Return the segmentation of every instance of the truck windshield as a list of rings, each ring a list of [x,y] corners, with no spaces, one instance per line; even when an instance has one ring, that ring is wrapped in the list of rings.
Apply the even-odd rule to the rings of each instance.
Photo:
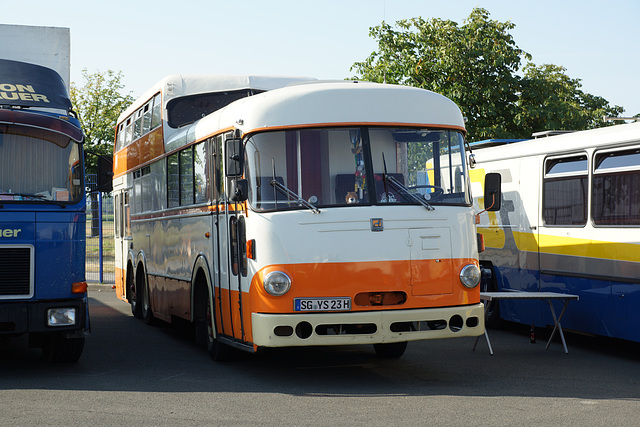
[[[408,128],[354,127],[293,130],[260,133],[252,136],[246,142],[246,176],[249,182],[249,205],[257,211],[306,208],[294,197],[288,197],[271,185],[274,179],[289,190],[316,207],[359,205],[419,204],[422,199],[430,205],[470,205],[463,136],[459,131]]]
[[[0,125],[0,199],[2,203],[10,202],[21,203],[37,201],[74,202],[81,198],[83,190],[83,178],[79,144],[60,134],[34,128],[18,126]]]

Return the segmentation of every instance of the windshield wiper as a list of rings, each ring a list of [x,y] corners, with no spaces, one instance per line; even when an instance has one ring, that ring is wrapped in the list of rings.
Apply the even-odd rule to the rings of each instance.
[[[273,187],[284,195],[291,199],[295,200],[298,204],[303,206],[309,209],[314,213],[320,213],[321,211],[316,207],[312,204],[305,200],[296,193],[292,191],[285,186],[279,182],[273,177],[269,182]],[[277,206],[277,199],[276,204]]]
[[[320,213],[321,211],[315,206],[309,202],[305,200],[300,196],[296,193],[289,189],[283,184],[276,180],[276,176],[275,167],[275,163],[276,162],[272,161],[273,174],[272,178],[269,182],[273,187],[284,195],[290,200],[293,199],[299,204],[309,209],[314,213]],[[277,197],[275,201],[277,208]]]
[[[403,191],[410,198],[425,207],[429,211],[433,211],[436,209],[428,203],[425,199],[411,192],[412,191],[402,183],[397,180],[392,176],[387,173],[386,161],[385,160],[384,154],[382,152],[384,173],[383,174],[383,181],[385,184],[385,192],[386,190],[386,183],[388,182],[398,190]]]
[[[39,201],[46,202],[57,205],[63,208],[66,208],[66,204],[55,200],[49,199],[45,196],[41,194],[16,193],[10,192],[0,192],[0,196],[6,195],[11,196],[18,196],[31,199],[36,199],[35,201]],[[21,200],[24,201],[34,201],[34,200]]]

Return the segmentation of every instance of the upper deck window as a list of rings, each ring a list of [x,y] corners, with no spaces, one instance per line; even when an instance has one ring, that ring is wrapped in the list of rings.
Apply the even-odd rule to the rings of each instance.
[[[262,92],[257,90],[244,89],[244,90],[221,92],[200,94],[181,97],[170,100],[167,105],[168,121],[169,126],[173,128],[177,128],[194,122],[217,110],[222,108],[239,99],[244,98]]]

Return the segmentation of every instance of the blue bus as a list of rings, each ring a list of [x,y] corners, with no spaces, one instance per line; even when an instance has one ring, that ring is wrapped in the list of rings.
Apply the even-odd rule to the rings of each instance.
[[[478,228],[484,239],[486,250],[480,254],[480,263],[487,279],[480,285],[483,291],[507,291],[554,292],[578,295],[579,300],[570,303],[562,320],[563,330],[640,342],[640,197],[640,121],[578,132],[550,131],[534,134],[534,139],[509,143],[489,142],[473,146],[475,165],[470,174],[477,209],[488,201],[481,200],[483,179],[486,173],[501,174],[502,190],[501,207],[495,212],[481,213]],[[489,308],[489,318],[542,327],[555,324],[551,313],[544,301],[503,301]]]
[[[85,220],[86,199],[84,186],[83,135],[79,122],[71,107],[71,102],[64,82],[58,73],[48,68],[23,62],[0,59],[0,341],[27,334],[30,347],[41,347],[45,359],[62,362],[76,362],[82,354],[85,338],[90,329],[85,272],[85,249],[86,239]]]

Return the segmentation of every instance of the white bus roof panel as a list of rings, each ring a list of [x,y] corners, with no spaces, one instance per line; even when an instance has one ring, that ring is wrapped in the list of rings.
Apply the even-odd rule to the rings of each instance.
[[[292,126],[320,125],[376,124],[401,124],[452,127],[464,129],[464,121],[460,110],[454,102],[443,96],[426,90],[405,86],[349,81],[319,82],[294,85],[239,100],[201,120],[196,126],[196,138],[202,138],[214,128],[239,127],[246,133],[268,128],[276,128]]]
[[[308,77],[294,77],[251,75],[200,74],[173,74],[161,79],[128,107],[118,118],[119,123],[141,107],[158,92],[163,92],[163,108],[166,107],[167,102],[174,98],[204,93],[231,91],[245,89],[251,89],[268,91],[286,86],[293,83],[314,80]]]

